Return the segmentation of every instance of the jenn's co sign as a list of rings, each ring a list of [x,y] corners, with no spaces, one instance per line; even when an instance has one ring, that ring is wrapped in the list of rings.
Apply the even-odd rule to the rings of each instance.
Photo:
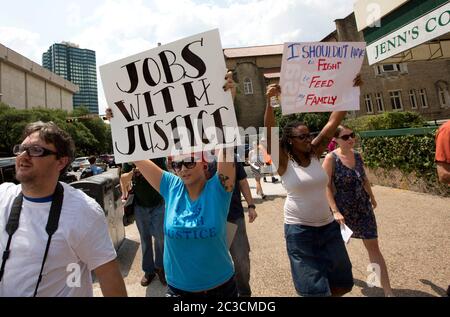
[[[450,32],[450,3],[448,3],[427,14],[396,31],[374,42],[367,46],[367,53],[370,66],[371,65],[423,43],[437,37]]]

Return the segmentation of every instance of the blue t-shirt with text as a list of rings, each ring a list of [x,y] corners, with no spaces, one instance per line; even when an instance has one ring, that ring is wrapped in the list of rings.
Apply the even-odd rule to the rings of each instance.
[[[226,233],[228,211],[232,194],[226,191],[221,183],[217,174],[207,181],[203,190],[197,200],[192,201],[182,180],[178,177],[168,172],[164,172],[160,184],[160,193],[165,198],[166,210],[164,224],[164,267],[168,284],[181,290],[193,292],[214,288],[228,281],[234,274],[233,263],[228,249]]]

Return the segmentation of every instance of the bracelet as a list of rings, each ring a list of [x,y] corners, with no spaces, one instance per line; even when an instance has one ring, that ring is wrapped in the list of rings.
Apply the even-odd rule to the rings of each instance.
[[[334,209],[331,209],[331,210],[333,214],[338,213],[339,213],[339,211]]]
[[[250,209],[251,208],[256,209],[256,206],[253,204],[249,204],[247,208]]]

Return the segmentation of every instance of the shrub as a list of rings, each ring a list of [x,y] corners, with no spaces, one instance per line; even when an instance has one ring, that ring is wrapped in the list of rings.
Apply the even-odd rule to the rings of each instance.
[[[388,129],[396,129],[407,128],[420,127],[424,126],[426,122],[418,113],[412,112],[387,112],[382,114],[376,115],[369,115],[356,118],[350,119],[345,120],[344,124],[357,131],[381,130]]]

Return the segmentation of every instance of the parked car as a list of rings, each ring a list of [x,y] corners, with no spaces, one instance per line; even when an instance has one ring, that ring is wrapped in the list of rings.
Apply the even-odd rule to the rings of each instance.
[[[110,154],[103,154],[98,157],[111,168],[113,167],[117,167],[117,164],[115,162],[114,155]]]
[[[15,177],[15,157],[8,157],[6,158],[0,158],[0,184],[4,182],[12,182],[18,184],[18,182]]]
[[[84,168],[89,166],[90,164],[88,160],[88,157],[78,157],[72,162],[71,166],[73,171],[75,172],[79,170],[80,168]]]

